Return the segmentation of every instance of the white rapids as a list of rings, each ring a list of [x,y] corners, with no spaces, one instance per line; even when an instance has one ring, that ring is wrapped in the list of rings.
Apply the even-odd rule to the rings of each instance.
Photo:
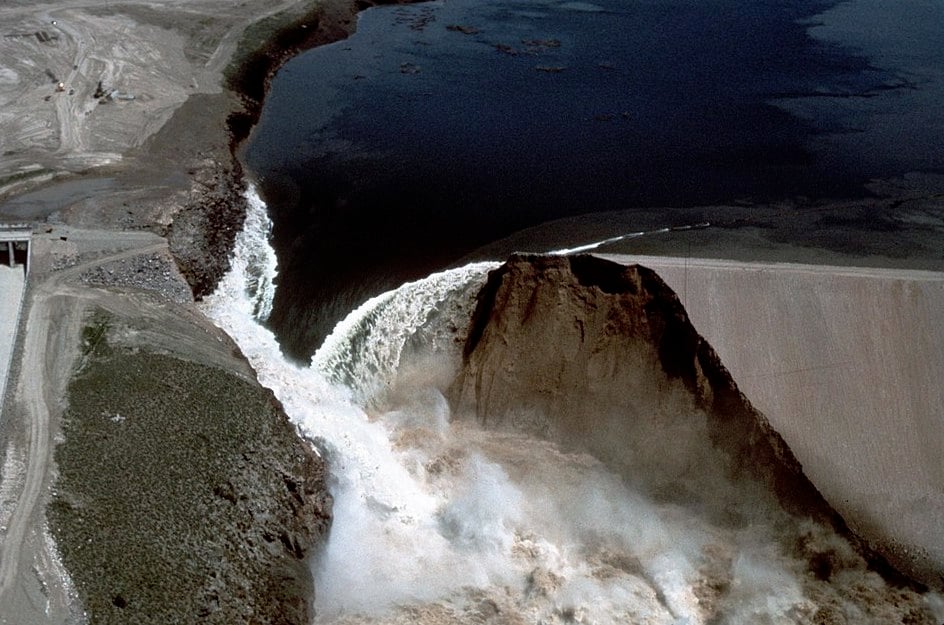
[[[262,324],[271,307],[276,273],[275,256],[268,243],[270,227],[264,204],[250,189],[249,215],[235,248],[232,270],[204,305],[205,313],[236,340],[264,385],[273,391],[301,432],[328,461],[335,504],[333,524],[326,544],[314,560],[316,623],[638,623],[642,624],[793,623],[810,619],[816,608],[801,590],[804,567],[785,551],[769,523],[723,529],[680,505],[648,501],[589,455],[566,453],[547,442],[513,434],[484,431],[465,421],[453,421],[443,391],[459,361],[456,336],[464,336],[476,291],[494,264],[476,264],[432,276],[371,299],[339,324],[308,366],[298,366],[283,358],[276,337]],[[419,347],[413,335],[423,327]]]

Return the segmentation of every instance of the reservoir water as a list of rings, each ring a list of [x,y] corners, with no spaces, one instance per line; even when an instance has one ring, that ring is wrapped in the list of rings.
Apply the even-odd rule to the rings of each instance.
[[[452,0],[372,9],[361,14],[354,37],[301,54],[279,71],[244,156],[275,221],[274,242],[282,270],[271,322],[288,354],[305,360],[339,319],[366,298],[450,264],[478,247],[526,227],[562,217],[647,206],[684,207],[730,202],[759,203],[800,197],[816,199],[863,197],[867,180],[942,165],[932,139],[904,140],[931,127],[929,74],[900,72],[900,60],[887,52],[875,63],[860,39],[847,46],[842,25],[851,22],[832,1],[671,0],[572,2],[556,0]],[[937,60],[927,35],[910,37],[906,20],[898,20],[905,43],[917,41],[919,57],[933,68]],[[855,33],[869,32],[886,19],[869,9],[857,15]],[[933,2],[919,14],[932,21],[942,13]],[[896,108],[923,111],[920,115],[896,115]],[[678,219],[666,208],[663,226]]]

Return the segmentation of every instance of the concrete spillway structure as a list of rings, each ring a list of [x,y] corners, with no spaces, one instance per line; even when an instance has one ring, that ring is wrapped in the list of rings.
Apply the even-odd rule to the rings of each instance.
[[[17,247],[23,251],[23,261],[26,275],[28,275],[30,270],[30,247],[32,232],[28,226],[0,224],[0,259],[5,259],[5,264],[12,268],[17,266]]]
[[[920,578],[934,582],[944,569],[944,382],[944,273],[890,269],[867,269],[658,257],[609,256],[620,263],[637,263],[654,269],[678,295],[698,332],[713,346],[743,392],[781,434],[825,497],[858,533],[870,537],[898,565]]]
[[[0,414],[2,410],[8,377],[25,286],[30,267],[30,251],[31,229],[27,227],[0,225],[0,290]]]

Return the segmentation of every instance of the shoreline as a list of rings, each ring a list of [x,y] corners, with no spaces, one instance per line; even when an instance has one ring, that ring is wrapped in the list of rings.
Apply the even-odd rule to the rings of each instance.
[[[168,239],[174,256],[198,300],[211,292],[228,267],[234,239],[244,219],[246,174],[238,155],[259,119],[273,77],[286,61],[309,49],[343,40],[355,31],[359,12],[377,6],[407,4],[415,0],[343,0],[314,5],[307,0],[290,0],[275,8],[248,14],[238,39],[229,42],[228,55],[215,51],[218,85],[201,85],[201,91],[189,94],[158,129],[124,153],[122,160],[76,173],[66,168],[42,174],[51,180],[11,192],[0,187],[0,221],[4,220],[4,203],[26,194],[56,188],[58,184],[87,181],[91,184],[108,177],[108,188],[71,203],[33,222],[119,230],[148,230]],[[795,220],[806,227],[817,213],[828,215],[823,221],[841,222],[848,211],[860,213],[871,210],[882,211],[881,235],[898,226],[944,230],[944,175],[928,172],[916,172],[897,178],[874,181],[863,190],[875,199],[810,202],[805,198],[787,198],[775,204],[743,204],[727,206],[667,207],[635,211],[651,222],[653,213],[664,212],[666,221],[677,220],[679,215],[715,214],[714,223],[724,222],[724,241],[710,247],[727,247],[742,240],[757,252],[756,239],[763,239],[762,247],[792,248],[790,254],[800,262],[836,256],[814,233],[802,241],[789,241],[801,228],[787,224],[772,237],[764,236],[773,221]],[[932,254],[918,264],[933,269],[944,264],[944,256],[923,240],[907,242],[906,250],[887,255],[872,249],[851,256],[896,266],[916,251]],[[561,224],[575,224],[590,215],[547,222],[509,236],[507,241],[545,237]],[[467,256],[473,258],[502,249],[504,241],[496,241]],[[907,216],[896,225],[894,211],[902,204],[920,214]],[[661,243],[649,240],[642,242],[646,253],[658,249]],[[734,217],[718,220],[718,209],[733,211]],[[665,253],[678,253],[678,243],[670,243]],[[635,251],[634,247],[621,247],[605,251]],[[168,28],[174,28],[174,18],[168,18]],[[743,228],[751,231],[743,235],[734,231]],[[823,230],[829,238],[831,225]]]
[[[189,95],[151,135],[133,134],[126,151],[113,164],[75,168],[75,159],[62,147],[38,159],[55,169],[50,182],[30,188],[55,191],[58,183],[113,177],[111,188],[29,219],[40,247],[24,298],[25,306],[0,434],[5,454],[0,483],[0,548],[4,564],[0,577],[0,611],[23,622],[69,623],[80,617],[75,610],[96,605],[121,613],[132,604],[125,594],[101,597],[101,584],[88,585],[90,569],[81,565],[67,573],[61,562],[81,556],[72,540],[59,544],[51,536],[71,526],[60,512],[69,510],[71,500],[60,493],[62,472],[53,455],[64,449],[64,412],[77,377],[76,360],[66,356],[77,350],[82,315],[98,302],[115,302],[129,325],[141,324],[144,333],[128,341],[133,351],[162,353],[184,325],[190,341],[177,342],[176,359],[168,360],[168,375],[193,363],[217,371],[224,385],[250,384],[263,399],[272,393],[260,386],[243,355],[192,303],[178,303],[179,289],[155,291],[147,282],[166,268],[173,282],[189,291],[183,299],[211,291],[229,266],[234,240],[244,218],[243,181],[237,143],[229,125],[233,113],[245,111],[246,100],[228,89],[222,70],[217,84],[202,92]],[[285,592],[286,603],[275,602],[270,609],[295,613],[302,623],[311,599],[310,583],[284,584],[308,575],[301,559],[325,534],[330,505],[319,458],[301,439],[276,401],[266,418],[281,435],[267,444],[286,457],[285,468],[305,457],[310,465],[296,481],[244,485],[245,496],[259,498],[283,524],[265,531],[284,536],[283,564],[249,577],[273,587],[244,598],[244,605]],[[137,258],[141,238],[162,243],[165,261],[111,261],[115,258]],[[101,285],[73,277],[68,269],[81,262],[105,280]],[[60,12],[81,23],[81,17],[67,7],[43,11],[46,20],[55,12],[54,25],[68,26]],[[129,112],[136,101],[100,101],[95,110]],[[302,510],[282,488],[312,490]],[[337,19],[355,15],[356,3],[334,3]],[[130,4],[122,7],[150,19],[174,19]],[[223,48],[228,31],[210,61],[219,64],[230,59]],[[271,548],[250,566],[266,568],[275,557]],[[8,168],[20,156],[8,149],[0,159],[0,166]],[[46,512],[54,504],[59,506],[59,521],[47,525]],[[176,30],[159,33],[168,44],[178,45]],[[48,410],[40,410],[30,397],[47,395]],[[89,605],[77,602],[73,580],[78,581]],[[246,469],[233,469],[266,472],[267,462],[255,461]],[[51,348],[60,354],[52,366],[44,354]],[[231,518],[229,530],[242,533],[244,525]],[[304,5],[290,0],[276,8],[288,10]],[[252,7],[271,18],[274,11],[264,6]],[[30,13],[30,8],[12,7],[0,11]],[[216,610],[211,593],[203,610]],[[163,402],[166,392],[144,397]],[[219,452],[229,453],[229,443],[219,443]],[[325,29],[332,37],[347,33]],[[230,55],[235,54],[235,41],[230,41]],[[67,315],[68,324],[54,321]]]
[[[126,592],[115,595],[89,572],[98,568],[76,563],[86,539],[68,541],[59,533],[81,531],[82,513],[75,517],[71,502],[84,483],[85,462],[71,464],[72,494],[60,492],[64,467],[58,465],[58,453],[77,449],[66,436],[66,411],[80,377],[73,354],[79,347],[81,319],[98,304],[120,307],[123,323],[142,326],[127,341],[132,352],[162,354],[168,341],[175,342],[174,357],[166,362],[168,376],[195,364],[218,372],[224,386],[251,385],[259,397],[272,398],[235,344],[191,302],[212,291],[229,267],[235,239],[245,217],[244,178],[237,150],[258,118],[262,103],[232,90],[231,74],[238,69],[243,83],[254,75],[264,95],[270,78],[287,59],[306,47],[340,40],[354,30],[356,14],[372,2],[335,2],[312,9],[311,3],[289,0],[273,8],[252,0],[239,9],[250,13],[220,16],[220,44],[204,54],[217,70],[217,81],[180,101],[162,123],[141,135],[151,122],[146,120],[130,131],[117,123],[112,139],[124,137],[129,145],[112,163],[78,167],[65,143],[38,159],[54,170],[45,184],[17,186],[16,193],[46,190],[56,198],[58,184],[93,184],[107,176],[108,188],[29,217],[41,257],[29,279],[0,435],[5,455],[0,481],[0,561],[0,612],[23,622],[70,623],[81,617],[76,610],[95,608],[98,616],[124,623],[128,606],[143,607]],[[283,597],[259,610],[282,613],[287,622],[305,622],[313,599],[305,555],[326,536],[332,500],[324,482],[325,464],[286,419],[284,408],[271,398],[270,427],[281,434],[268,443],[271,452],[252,455],[259,460],[231,465],[232,483],[240,485],[239,470],[264,474],[277,454],[284,456],[283,470],[298,476],[264,483],[255,478],[241,488],[240,500],[271,511],[276,524],[238,539],[259,545],[281,535],[281,549],[270,546],[244,567],[253,583],[270,586],[228,602],[227,610],[252,611],[254,602]],[[157,13],[132,3],[118,9],[164,24],[156,48],[159,54],[180,45],[179,31],[196,30],[191,22],[199,0],[183,13]],[[246,31],[259,24],[262,29],[303,32],[293,47],[280,50],[269,35],[249,47],[257,62],[233,67]],[[43,9],[43,19],[65,27],[64,15],[81,23],[83,10],[105,13],[103,30],[112,16],[108,7]],[[107,100],[98,98],[92,118],[103,110],[130,114],[139,100]],[[223,506],[220,536],[245,533],[245,525]],[[134,250],[145,239],[162,243],[164,260],[141,257]],[[219,609],[213,589],[199,603],[201,614]],[[94,282],[70,275],[75,263],[88,264]],[[22,156],[8,149],[0,157],[0,168],[8,168]],[[145,392],[141,400],[167,402],[169,390]],[[127,582],[126,560],[120,557],[110,567]],[[217,451],[245,458],[229,442],[216,444]],[[31,14],[30,7],[0,8],[2,14]],[[31,398],[47,394],[48,410],[40,410]],[[218,578],[220,592],[231,582],[242,589],[243,581]],[[168,537],[156,535],[140,543],[141,548]],[[57,520],[47,522],[47,511],[58,505]],[[3,87],[0,83],[0,107],[10,104]],[[316,13],[319,27],[309,30],[305,24]],[[148,462],[146,457],[125,456],[128,462]],[[51,348],[61,355],[52,361],[44,355]],[[180,407],[185,411],[202,411],[200,404]],[[82,138],[81,122],[69,136]],[[0,191],[3,199],[14,197],[9,188]],[[298,488],[308,493],[299,507]],[[10,218],[0,203],[0,221]],[[88,69],[78,56],[74,68]],[[183,326],[190,342],[178,339]],[[67,304],[50,308],[50,298]],[[155,292],[154,285],[171,280]],[[55,322],[65,315],[70,323]]]

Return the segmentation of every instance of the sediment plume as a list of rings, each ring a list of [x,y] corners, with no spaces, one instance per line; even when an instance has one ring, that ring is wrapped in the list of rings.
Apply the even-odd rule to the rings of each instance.
[[[758,470],[737,455],[747,443],[728,437],[719,416],[726,387],[709,379],[710,359],[697,359],[699,339],[687,330],[684,312],[650,272],[632,269],[634,294],[623,293],[622,266],[597,276],[593,260],[517,258],[486,276],[496,265],[468,266],[434,275],[378,297],[351,313],[306,367],[283,359],[274,336],[257,322],[257,302],[235,282],[207,302],[213,317],[231,332],[259,375],[330,465],[333,520],[327,541],[312,562],[316,590],[315,624],[564,623],[730,624],[751,623],[914,623],[938,625],[944,609],[941,597],[888,583],[830,522],[830,511],[802,497],[778,499],[767,465]],[[236,258],[261,258],[262,235],[236,253]],[[779,477],[783,483],[802,473],[792,459]],[[775,467],[786,447],[757,457]],[[562,326],[576,318],[584,324],[576,338]],[[757,435],[758,422],[738,425],[748,435]]]

